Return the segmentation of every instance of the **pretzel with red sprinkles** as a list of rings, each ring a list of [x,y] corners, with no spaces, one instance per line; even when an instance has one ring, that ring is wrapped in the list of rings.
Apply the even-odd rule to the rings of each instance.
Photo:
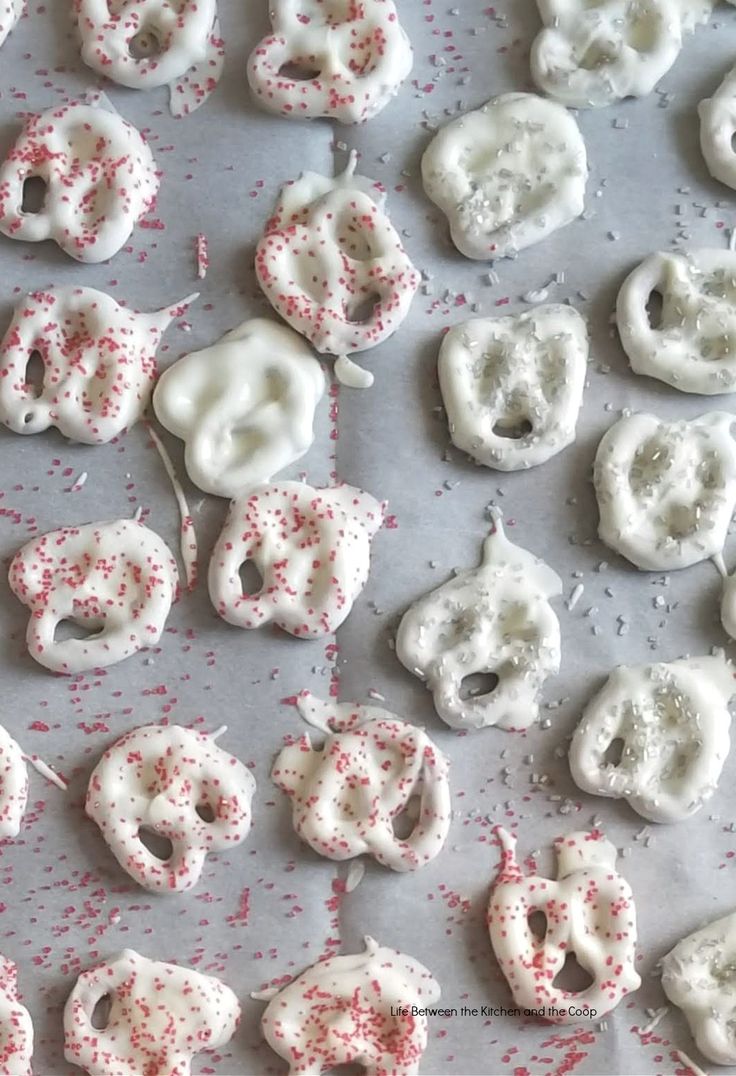
[[[28,793],[28,773],[23,753],[19,745],[10,735],[4,727],[0,725],[0,840],[17,836],[20,830],[22,819],[26,808]]]
[[[194,1056],[204,1051],[222,1047],[230,1041],[239,1023],[241,1012],[235,993],[217,978],[177,965],[151,960],[127,948],[116,956],[81,974],[67,1000],[64,1012],[64,1053],[67,1061],[82,1068],[92,1076],[188,1076]],[[99,1029],[99,1019],[93,1023],[93,1014],[101,1001],[109,1005],[105,1026]]]
[[[602,1017],[616,1007],[626,995],[638,989],[641,981],[635,970],[636,914],[631,888],[615,869],[616,849],[600,831],[577,832],[555,840],[558,868],[556,881],[535,875],[524,875],[516,859],[516,839],[500,826],[494,830],[502,850],[500,869],[492,890],[486,916],[493,950],[517,1005],[529,1015],[537,1015],[552,1023],[561,1024]],[[569,991],[555,982],[568,960],[574,957],[593,980],[587,988]],[[534,917],[542,920],[538,927]]]
[[[53,239],[69,256],[83,263],[99,263],[113,257],[128,240],[136,224],[153,207],[160,183],[151,151],[138,130],[114,112],[100,106],[77,102],[28,116],[19,137],[0,166],[0,232],[7,237],[33,243]],[[23,211],[24,185],[34,177],[45,182],[45,201],[38,212]]]
[[[394,0],[270,0],[272,33],[259,42],[248,60],[248,77],[251,88],[265,108],[288,118],[330,118],[345,124],[356,124],[366,121],[384,109],[412,70],[413,56],[409,39],[401,27]]]
[[[148,725],[126,734],[106,751],[90,777],[85,808],[87,815],[95,822],[122,868],[142,886],[152,891],[185,892],[197,884],[208,853],[225,851],[243,842],[251,829],[251,802],[256,783],[248,769],[240,761],[219,747],[212,736],[177,725],[166,726]],[[153,832],[170,845],[170,854],[163,860],[149,849],[143,837]]]
[[[289,1076],[317,1076],[339,1065],[360,1064],[366,1076],[411,1076],[416,1073],[428,1039],[428,1021],[423,1009],[439,1001],[440,988],[427,968],[414,959],[395,950],[379,946],[373,938],[365,936],[365,952],[328,958],[309,967],[271,999],[261,1019],[262,1031],[271,1048],[289,1064]],[[420,1010],[416,1015],[408,1015],[411,1005]]]
[[[370,495],[349,485],[320,489],[302,483],[286,482],[262,487],[232,503],[223,530],[213,550],[209,568],[209,593],[216,611],[227,622],[245,629],[255,629],[273,621],[277,626],[298,638],[311,639],[332,635],[349,614],[368,577],[371,539],[383,523],[383,506]],[[251,561],[262,578],[262,587],[255,593],[244,592],[239,570]]]
[[[177,595],[178,575],[175,559],[162,539],[146,526],[132,519],[62,528],[36,537],[24,545],[10,561],[9,581],[12,592],[31,612],[25,637],[31,657],[48,669],[62,674],[73,674],[111,665],[159,642],[171,605]],[[84,638],[56,639],[58,625],[69,622],[90,633]]]
[[[195,295],[155,313],[140,313],[126,309],[109,295],[91,288],[68,287],[33,293],[20,301],[0,347],[0,420],[17,434],[36,434],[54,426],[67,438],[86,444],[105,444],[135,424],[141,417],[150,400],[157,373],[156,353],[164,333],[173,319],[181,315]],[[34,353],[43,361],[43,379],[40,385],[29,382],[29,364]]]
[[[17,981],[17,968],[13,961],[0,954],[0,1076],[32,1076],[31,1060],[33,1051],[34,1031],[30,1014],[19,1000]]]
[[[0,46],[2,45],[23,13],[25,5],[25,0],[0,0]]]

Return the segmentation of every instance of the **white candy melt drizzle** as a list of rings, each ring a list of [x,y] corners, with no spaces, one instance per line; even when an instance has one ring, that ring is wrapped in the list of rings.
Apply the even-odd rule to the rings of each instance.
[[[314,964],[281,990],[270,1000],[261,1020],[262,1031],[271,1048],[288,1063],[290,1073],[318,1074],[327,1072],[340,1065],[358,1063],[371,1073],[416,1074],[427,1043],[428,1034],[427,1016],[394,1015],[393,1009],[415,1006],[422,1009],[439,1001],[441,989],[426,967],[400,952],[379,946],[374,939],[366,936],[364,953],[333,957]]]
[[[2,45],[17,22],[23,13],[25,6],[25,0],[0,0],[0,46]]]
[[[30,1014],[18,999],[17,968],[13,961],[0,954],[0,1073],[10,1076],[32,1076],[31,1060],[33,1051],[34,1031]]]
[[[232,503],[225,525],[212,553],[209,570],[209,590],[213,605],[223,619],[241,628],[254,629],[271,622],[298,638],[317,638],[332,634],[347,617],[368,576],[371,540],[383,521],[384,506],[366,493],[348,485],[320,490],[293,481],[263,487]],[[250,561],[258,571],[263,583],[257,593],[244,593],[239,572]]]
[[[248,80],[253,91],[265,108],[290,118],[328,117],[346,124],[360,123],[378,114],[389,102],[412,70],[413,55],[409,40],[401,27],[393,0],[362,0],[359,4],[337,0],[272,0],[268,8],[273,31],[256,46],[248,61]]]
[[[730,749],[728,702],[736,692],[733,666],[722,657],[711,656],[652,665],[616,668],[605,685],[586,708],[572,740],[569,756],[572,775],[578,787],[592,794],[625,799],[637,813],[654,822],[675,822],[693,815],[713,795]],[[617,742],[621,748],[619,761],[606,762],[607,751]]]
[[[702,152],[711,176],[730,187],[736,190],[736,154],[733,147],[733,138],[736,133],[736,68],[733,68],[725,77],[713,96],[700,102],[698,109],[700,124],[700,141]]]
[[[310,172],[283,187],[272,217],[267,224],[256,251],[256,272],[260,285],[274,308],[290,325],[308,339],[318,352],[341,356],[370,349],[387,339],[403,322],[419,284],[419,275],[406,253],[396,231],[378,203],[383,200],[370,181],[354,174],[357,157],[353,152],[345,172],[333,180]]]
[[[679,0],[601,0],[592,5],[586,0],[536,0],[545,27],[533,42],[531,57],[532,78],[541,89],[567,106],[581,108],[606,106],[629,96],[640,97],[650,93],[676,60],[682,46],[683,29],[693,29],[697,20],[692,9],[685,17],[678,6]]]
[[[396,639],[396,654],[405,667],[428,684],[438,715],[453,728],[480,728],[493,725],[509,730],[525,729],[537,720],[539,708],[538,695],[547,677],[560,671],[560,624],[548,600],[562,593],[562,582],[554,571],[535,556],[508,541],[499,518],[495,519],[495,531],[485,539],[481,567],[456,573],[455,577],[412,605],[402,619]],[[464,696],[463,684],[470,676],[496,677],[496,685],[481,694]]]
[[[193,482],[207,492],[233,498],[267,482],[276,473],[305,455],[314,440],[313,423],[316,408],[325,390],[325,381],[321,366],[300,336],[286,327],[265,319],[252,319],[224,336],[216,345],[185,356],[164,372],[156,387],[153,400],[157,418],[172,433],[184,440],[186,469]]]
[[[121,0],[111,12],[109,0],[74,0],[74,11],[76,16],[83,60],[92,69],[115,82],[133,89],[145,89],[174,84],[210,58],[211,41],[217,14],[217,0],[182,0],[177,4],[163,3],[158,0]],[[213,83],[206,93],[192,95],[186,111],[194,111],[215,88],[220,71],[211,64],[209,76]],[[176,91],[172,85],[172,101],[176,100]]]
[[[68,791],[68,783],[58,774],[43,760],[36,755],[30,755],[24,754],[23,757],[45,780],[54,785],[62,791]]]
[[[320,748],[313,747],[307,734],[281,751],[270,774],[276,785],[290,797],[295,831],[319,854],[340,861],[368,853],[383,865],[400,872],[414,870],[431,861],[441,850],[448,834],[451,818],[448,761],[424,731],[377,707],[325,702],[303,692],[297,704],[308,720],[334,729]],[[411,833],[404,839],[396,837],[394,819],[406,813],[412,802],[418,805],[418,817]]]
[[[140,523],[128,519],[63,528],[34,538],[21,548],[10,563],[9,580],[12,592],[31,612],[26,635],[30,655],[43,666],[55,672],[73,674],[114,664],[144,648],[158,643],[177,589],[177,568],[170,551],[160,537]],[[91,633],[85,638],[55,639],[57,628],[68,621]]]
[[[91,1076],[108,1076],[112,1071],[119,1076],[138,1076],[142,1073],[165,1073],[190,1076],[192,1058],[202,1051],[225,1046],[232,1037],[240,1020],[240,1006],[234,993],[218,979],[184,967],[148,959],[132,950],[124,950],[118,955],[81,974],[67,1000],[64,1012],[64,1053],[67,1061],[82,1068]],[[109,1015],[104,1029],[99,1029],[91,1022],[95,1007],[104,998],[109,998]]]
[[[497,470],[512,471],[540,465],[574,441],[577,418],[582,401],[588,354],[588,337],[584,319],[572,308],[559,305],[542,306],[517,317],[474,319],[457,325],[443,338],[438,365],[440,385],[453,443],[480,463]]]
[[[620,290],[617,305],[617,324],[622,343],[635,372],[656,378],[684,392],[709,395],[734,392],[736,386],[736,252],[721,250],[700,250],[687,253],[654,253],[631,273]],[[647,305],[653,292],[661,297],[661,313],[656,327],[651,325]]]
[[[711,412],[691,421],[663,422],[649,413],[624,417],[606,432],[596,453],[594,479],[600,515],[599,534],[603,541],[642,570],[682,569],[721,553],[736,502],[736,452],[731,430],[735,417],[725,412]]]
[[[69,256],[84,263],[98,263],[113,257],[129,239],[135,225],[153,205],[160,185],[152,152],[137,130],[115,113],[101,106],[77,102],[29,116],[18,139],[0,166],[0,233],[12,238],[34,243],[52,238]],[[39,212],[31,214],[22,212],[24,183],[38,176],[46,185],[45,201]]]
[[[147,423],[148,432],[161,459],[165,470],[170,481],[179,512],[180,518],[180,553],[185,570],[185,577],[188,591],[192,591],[196,586],[198,578],[198,543],[192,515],[182,486],[179,480],[172,460],[162,441],[151,425]]]
[[[736,958],[736,912],[712,922],[679,942],[661,962],[663,988],[669,1000],[684,1012],[694,1038],[701,1053],[718,1065],[736,1065],[736,997],[733,990],[734,962]]]
[[[562,106],[533,94],[511,93],[492,99],[479,110],[462,115],[438,132],[422,158],[422,179],[427,196],[448,216],[452,241],[467,258],[486,260],[509,256],[540,241],[582,215],[588,170],[585,146],[577,124]]]
[[[129,732],[106,751],[90,777],[85,812],[94,820],[122,868],[144,888],[155,891],[184,892],[197,884],[208,853],[230,850],[246,839],[251,827],[251,803],[256,783],[246,766],[218,746],[212,737],[177,725],[165,726],[150,725]],[[172,843],[169,857],[163,860],[149,850],[140,833],[153,832]]]
[[[489,900],[487,920],[493,950],[518,1007],[545,1011],[549,1023],[579,1023],[581,1011],[590,1009],[595,1020],[613,1010],[626,995],[638,989],[641,980],[635,970],[636,914],[631,888],[615,870],[616,850],[600,831],[574,833],[556,840],[557,881],[534,875],[525,875],[516,859],[516,839],[500,827],[495,831],[502,848],[502,861]],[[571,992],[555,984],[566,960],[574,956],[593,981],[586,989]],[[536,931],[533,916],[542,912],[544,924]]]
[[[195,294],[165,309],[151,314],[129,311],[108,295],[91,288],[69,287],[34,293],[20,301],[0,347],[0,420],[17,434],[34,434],[55,426],[68,438],[86,444],[108,443],[139,420],[148,404],[157,372],[156,353],[167,326],[197,298]],[[28,383],[29,363],[35,353],[43,362],[43,378],[40,385]]]

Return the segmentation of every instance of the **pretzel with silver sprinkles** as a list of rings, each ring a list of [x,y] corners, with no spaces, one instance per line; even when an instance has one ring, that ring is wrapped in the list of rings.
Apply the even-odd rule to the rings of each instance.
[[[734,415],[724,412],[710,412],[690,421],[665,422],[650,414],[627,415],[612,426],[602,438],[595,457],[594,482],[600,515],[599,536],[605,543],[642,570],[674,570],[688,567],[721,553],[736,503],[736,455],[733,435]]]
[[[319,854],[338,862],[369,853],[381,864],[399,872],[413,871],[434,859],[445,843],[451,819],[448,761],[425,732],[379,707],[324,702],[306,691],[299,696],[298,707],[305,720],[329,733],[322,747],[314,748],[307,733],[280,751],[270,775],[277,786],[291,798],[294,827],[299,836]],[[411,832],[405,839],[396,835],[393,822],[401,815],[409,816],[414,803],[417,809]]]
[[[488,260],[509,256],[539,242],[582,215],[588,171],[586,149],[576,121],[561,105],[531,93],[510,93],[491,99],[478,110],[463,114],[437,132],[421,160],[424,191],[448,218],[452,242],[466,258]]]
[[[719,1065],[736,1065],[736,996],[733,989],[734,965],[736,961],[736,911],[709,923],[678,943],[661,961],[662,986],[668,999],[684,1013],[698,1048],[705,1057]]]
[[[700,122],[700,142],[702,153],[710,174],[713,178],[736,190],[736,156],[733,145],[733,140],[736,133],[736,68],[733,68],[725,77],[711,98],[703,99],[697,108]]]
[[[255,47],[248,61],[248,79],[252,90],[264,107],[283,116],[295,119],[325,117],[346,124],[357,124],[372,118],[385,108],[410,73],[413,61],[411,45],[401,26],[394,0],[309,0],[271,0],[269,14],[273,31]]]
[[[257,246],[255,267],[258,280],[271,305],[292,327],[308,339],[317,351],[342,357],[375,347],[393,334],[405,318],[419,283],[419,275],[404,249],[399,236],[381,207],[383,199],[374,183],[354,174],[357,157],[353,153],[345,171],[334,180],[309,172],[283,187],[274,211]]]
[[[636,913],[631,887],[616,871],[617,848],[598,830],[573,833],[554,842],[557,864],[557,880],[523,873],[516,857],[516,839],[500,826],[494,830],[502,849],[501,865],[488,902],[487,921],[492,947],[517,1006],[556,1024],[576,1023],[583,1019],[594,1021],[608,1014],[629,994],[638,989],[641,981],[635,969]],[[593,980],[582,990],[569,990],[555,984],[568,959],[574,958]]]
[[[99,263],[113,257],[127,242],[136,224],[153,207],[160,183],[151,150],[136,128],[103,106],[77,102],[28,116],[21,133],[0,166],[0,233],[11,238],[33,243],[52,239],[71,257],[83,263]],[[44,203],[37,213],[22,210],[26,182],[39,177],[46,186]]]
[[[534,41],[531,53],[531,71],[534,81],[540,89],[568,107],[581,108],[608,106],[627,97],[640,97],[649,94],[672,66],[680,53],[684,29],[693,29],[695,21],[704,21],[695,15],[684,17],[679,3],[668,0],[599,0],[592,4],[585,0],[536,0],[544,26]]]
[[[572,739],[569,756],[572,775],[578,787],[591,794],[625,799],[636,812],[653,822],[675,822],[693,815],[713,795],[730,749],[728,702],[736,693],[733,667],[722,655],[683,659],[671,663],[615,668],[602,689],[587,706]],[[606,761],[613,744],[621,746],[620,760]]]
[[[191,112],[203,103],[216,87],[222,68],[216,0],[73,0],[81,44],[82,59],[91,69],[119,84],[134,89],[147,89],[171,85],[172,110],[176,116]],[[205,81],[181,109],[178,105],[186,90],[201,73]]]
[[[546,679],[560,670],[560,626],[549,600],[562,592],[561,578],[540,559],[510,542],[497,515],[494,530],[484,541],[482,563],[477,569],[456,572],[455,577],[413,604],[402,618],[396,638],[396,654],[404,666],[432,690],[435,710],[446,723],[455,728],[481,728],[494,725],[507,730],[526,729],[538,719],[539,694]],[[474,695],[463,688],[475,678],[491,676],[493,683],[484,693]]]
[[[685,253],[657,253],[650,256],[631,273],[620,290],[617,303],[617,325],[623,346],[636,373],[654,377],[684,392],[710,395],[736,391],[736,252],[705,249]],[[653,325],[647,306],[652,294],[661,296],[661,313]]]
[[[473,319],[453,327],[443,338],[438,361],[439,381],[453,443],[479,463],[501,471],[513,471],[541,465],[574,441],[577,418],[582,402],[588,355],[588,337],[585,321],[572,307],[546,304],[516,317]]]
[[[17,980],[18,976],[15,962],[0,954],[0,1075],[5,1076],[32,1076],[32,1058],[34,1038],[33,1023],[29,1012],[19,1000]]]
[[[321,366],[301,337],[285,326],[260,318],[245,322],[209,348],[186,355],[166,370],[154,390],[153,403],[158,419],[167,429],[185,441],[185,467],[193,482],[207,492],[232,498],[270,480],[273,474],[295,462],[307,452],[314,439],[313,426],[315,411],[326,386]]]
[[[24,12],[25,4],[25,0],[0,0],[0,47],[2,45]]]
[[[91,1076],[165,1076],[190,1076],[192,1059],[198,1054],[225,1046],[236,1031],[242,1013],[235,993],[217,978],[177,965],[149,959],[127,948],[117,955],[80,974],[67,1000],[64,1011],[64,1054],[67,1061],[82,1068]],[[95,1008],[106,999],[109,1009],[104,1029],[92,1020]]]
[[[196,295],[152,314],[130,311],[104,292],[84,287],[63,287],[30,294],[18,303],[11,323],[0,345],[0,420],[14,432],[27,435],[39,433],[53,427],[75,442],[104,445],[135,424],[142,416],[149,401],[157,372],[156,353],[163,335],[173,319],[181,315]],[[28,381],[30,361],[37,354],[43,362],[43,379],[40,385]]]
[[[117,663],[160,640],[171,605],[177,595],[178,575],[175,559],[162,539],[145,525],[131,519],[61,528],[29,540],[13,557],[9,571],[10,590],[30,611],[26,640],[31,657],[51,671],[73,674]],[[58,627],[69,622],[90,633],[84,638],[56,639]]]
[[[440,988],[428,969],[416,960],[395,950],[380,946],[373,938],[365,936],[365,952],[331,957],[314,964],[277,992],[269,1002],[261,1020],[262,1032],[269,1045],[289,1066],[289,1076],[318,1076],[340,1065],[360,1064],[367,1076],[381,1076],[388,1073],[415,1076],[428,1041],[428,1024],[424,1009],[440,1001]],[[403,1015],[413,1005],[419,1010],[418,1015]]]

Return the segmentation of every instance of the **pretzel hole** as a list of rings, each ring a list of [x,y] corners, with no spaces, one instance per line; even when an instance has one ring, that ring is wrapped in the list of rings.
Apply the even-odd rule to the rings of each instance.
[[[246,560],[240,566],[238,573],[241,586],[241,590],[243,598],[248,598],[253,596],[259,594],[263,587],[263,579],[254,562],[250,560]]]
[[[96,1003],[90,1017],[90,1022],[93,1028],[97,1030],[105,1030],[109,1024],[110,1014],[112,1006],[112,998],[110,994],[104,994]]]
[[[528,419],[524,419],[514,422],[510,422],[506,419],[499,419],[493,427],[493,434],[502,438],[518,440],[527,436],[533,431],[533,427],[531,423]]]
[[[627,45],[639,52],[650,52],[656,48],[658,35],[657,26],[657,20],[651,15],[643,14],[639,17],[635,16],[631,22],[627,37]]]
[[[282,64],[278,71],[278,76],[291,81],[311,81],[319,77],[320,71],[314,64],[307,59],[295,59]]]
[[[354,261],[371,261],[375,256],[374,249],[370,240],[370,234],[359,224],[355,224],[355,216],[349,215],[341,223],[336,240],[341,249]]]
[[[499,678],[494,672],[477,672],[467,676],[461,681],[459,693],[460,697],[463,701],[489,695],[493,693],[499,684]]]
[[[657,331],[661,329],[663,324],[663,298],[661,292],[655,289],[650,294],[646,306],[647,314],[649,323],[652,330]]]
[[[529,913],[527,917],[527,923],[530,931],[535,938],[540,941],[544,939],[547,933],[548,921],[545,912],[541,910],[534,910]]]
[[[140,827],[138,833],[138,838],[147,850],[156,858],[164,862],[169,860],[173,853],[173,845],[170,839],[148,827]]]
[[[407,840],[411,835],[415,826],[421,810],[421,801],[419,795],[414,795],[409,798],[404,809],[397,814],[392,819],[392,825],[394,836],[399,840]]]
[[[370,320],[374,313],[376,307],[380,302],[380,296],[376,293],[372,293],[364,297],[360,296],[356,296],[347,304],[346,311],[346,321],[355,324],[364,324]]]
[[[580,59],[577,65],[582,69],[590,71],[598,69],[602,66],[615,60],[612,49],[602,42],[594,40]]]
[[[46,197],[48,189],[47,184],[43,178],[39,176],[31,176],[25,180],[22,190],[22,194],[21,213],[28,215],[35,215],[41,213],[45,206]]]
[[[356,1061],[333,1065],[326,1071],[326,1076],[362,1076],[369,1071],[366,1066]]]
[[[144,26],[137,34],[132,37],[128,45],[128,49],[130,57],[136,60],[154,58],[161,55],[163,51],[161,42],[155,31],[148,26]]]
[[[552,986],[567,993],[581,993],[589,988],[594,983],[594,978],[578,961],[575,953],[571,951],[566,954],[564,964],[553,981]]]
[[[196,813],[202,821],[209,823],[213,823],[216,817],[214,809],[209,803],[204,802],[197,805],[195,809]]]
[[[37,399],[42,395],[45,372],[45,367],[42,356],[39,351],[35,350],[31,353],[26,367],[24,389],[27,394]],[[24,416],[26,423],[30,422],[33,414]]]
[[[57,623],[54,633],[54,643],[61,643],[72,640],[83,640],[88,639],[99,633],[100,629],[99,623],[91,620],[77,620],[73,618],[66,618]]]
[[[620,737],[615,737],[609,744],[603,756],[603,765],[616,768],[621,765],[625,745],[625,741]]]

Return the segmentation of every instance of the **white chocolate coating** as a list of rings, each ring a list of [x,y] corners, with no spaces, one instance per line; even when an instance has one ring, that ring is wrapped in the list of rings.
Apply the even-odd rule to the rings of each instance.
[[[320,365],[300,336],[290,329],[267,319],[252,319],[224,335],[219,342],[206,349],[186,355],[164,372],[156,387],[152,401],[159,421],[171,432],[185,441],[185,466],[192,481],[206,492],[232,498],[270,480],[273,475],[305,455],[314,440],[313,423],[315,410],[325,390],[325,379]]]
[[[280,751],[270,775],[277,786],[291,798],[294,828],[301,838],[319,854],[340,862],[367,853],[383,865],[400,872],[415,870],[432,860],[441,851],[449,831],[451,816],[448,761],[424,731],[378,707],[322,701],[306,691],[299,696],[298,706],[305,720],[330,731],[322,747],[313,748],[308,733]],[[416,802],[417,813],[412,832],[404,840],[395,834],[393,822]]]
[[[23,13],[25,6],[25,0],[0,0],[0,47],[2,45]]]
[[[339,1065],[360,1064],[367,1076],[380,1076],[390,1073],[400,1076],[415,1076],[428,1039],[427,1016],[392,1015],[392,1008],[416,1005],[421,1008],[438,1003],[441,989],[427,968],[412,958],[392,949],[380,947],[374,939],[366,936],[364,953],[330,957],[309,967],[274,996],[262,1016],[261,1027],[269,1046],[289,1064],[289,1076],[318,1076]]]
[[[208,853],[230,850],[246,839],[251,827],[251,801],[256,788],[253,776],[241,762],[218,746],[211,736],[178,725],[160,726],[141,726],[122,737],[106,751],[90,777],[85,806],[87,815],[95,822],[122,868],[143,887],[152,891],[183,892],[197,885]],[[154,832],[171,842],[171,855],[163,860],[152,853],[139,836],[140,829]]]
[[[588,171],[586,149],[575,119],[560,105],[533,94],[511,93],[494,98],[477,110],[465,114],[446,125],[435,136],[422,157],[422,179],[426,193],[448,218],[453,243],[466,258],[488,260],[509,256],[544,239],[582,215]]]
[[[715,249],[676,253],[657,253],[648,257],[628,276],[619,293],[617,305],[617,324],[623,346],[636,373],[654,377],[684,392],[710,395],[736,391],[736,252]],[[653,327],[646,306],[653,292],[662,297],[662,307],[657,326]]]
[[[732,639],[736,639],[736,572],[725,578],[723,588],[720,610],[720,614],[722,625],[725,630]]]
[[[91,1076],[140,1076],[146,1072],[160,1076],[190,1076],[192,1059],[199,1053],[226,1045],[236,1031],[241,1011],[236,995],[217,978],[177,965],[151,960],[127,948],[114,957],[81,974],[67,1000],[64,1012],[64,1053],[67,1061],[82,1068]],[[91,1023],[96,1004],[106,997],[110,998],[110,1010],[105,1029],[98,1029]]]
[[[279,627],[300,639],[318,638],[334,633],[347,616],[366,582],[369,569],[371,540],[383,522],[383,507],[373,496],[348,485],[319,489],[295,481],[265,486],[233,502],[221,534],[214,548],[209,567],[209,593],[218,615],[235,626],[252,630],[273,621]],[[263,586],[257,593],[243,593],[239,570],[251,560],[260,574]]]
[[[128,240],[136,224],[154,204],[159,184],[152,152],[136,128],[108,109],[78,102],[53,108],[28,118],[18,138],[0,166],[0,234],[31,243],[52,239],[71,257],[83,263],[100,263],[114,256]],[[28,213],[22,210],[24,183],[37,176],[46,183],[45,202],[38,213]]]
[[[31,657],[54,672],[73,674],[114,664],[144,648],[158,643],[179,584],[175,559],[162,539],[144,525],[131,519],[62,528],[31,539],[14,555],[9,568],[9,582],[12,592],[30,611],[26,640]],[[59,624],[70,621],[91,633],[86,638],[55,639]]]
[[[544,26],[534,41],[531,54],[531,75],[539,88],[568,107],[582,108],[607,106],[628,97],[641,97],[650,93],[676,60],[682,46],[683,16],[676,0],[601,0],[592,4],[587,0],[536,0]],[[692,17],[688,16],[684,25],[691,29]]]
[[[688,567],[721,552],[736,502],[736,455],[731,429],[735,417],[725,412],[711,412],[691,421],[664,422],[649,414],[636,414],[622,418],[609,429],[600,442],[595,459],[594,482],[600,515],[599,534],[603,541],[642,570],[672,570]]]
[[[507,730],[526,729],[538,719],[539,694],[547,677],[560,671],[560,624],[548,600],[563,591],[559,576],[541,560],[512,543],[505,535],[500,520],[496,518],[495,529],[484,541],[482,563],[475,569],[459,572],[450,580],[413,604],[401,620],[396,641],[396,655],[408,670],[426,682],[440,718],[455,728],[481,728],[494,725]],[[498,682],[488,693],[464,697],[463,681],[478,674],[494,674]]]
[[[588,337],[585,321],[574,309],[561,305],[540,306],[517,317],[473,319],[453,327],[443,338],[438,365],[440,387],[453,443],[481,464],[502,471],[514,471],[542,464],[574,441],[577,418],[582,402],[588,355]]]
[[[0,1076],[32,1076],[31,1060],[33,1051],[34,1031],[30,1013],[19,1000],[17,981],[17,966],[8,958],[0,954]]]
[[[612,843],[598,830],[574,833],[556,840],[557,880],[524,874],[516,859],[516,839],[498,826],[495,832],[502,844],[502,861],[490,895],[487,920],[492,947],[516,1003],[522,1009],[546,1010],[545,1020],[556,1024],[579,1023],[582,1017],[569,1011],[591,1010],[590,1021],[598,1020],[614,1009],[626,995],[638,989],[641,981],[635,969],[636,913],[631,888],[615,869],[617,853]],[[594,981],[582,991],[569,991],[554,984],[571,953]],[[528,920],[535,913],[544,913],[544,934],[540,937]],[[558,1016],[549,1012],[550,1008],[558,1009]]]
[[[733,138],[736,133],[736,68],[734,68],[725,77],[711,98],[702,100],[697,108],[700,121],[700,144],[710,175],[731,188],[736,189],[736,154],[733,147]]]
[[[651,665],[615,668],[599,693],[588,704],[572,739],[569,756],[572,775],[578,787],[591,794],[625,799],[641,816],[655,822],[675,822],[693,815],[713,795],[730,749],[728,702],[736,692],[733,666],[722,657],[710,656]],[[606,762],[606,754],[613,744],[621,743],[620,762]]]
[[[419,275],[404,249],[399,236],[379,204],[380,195],[370,181],[354,175],[355,154],[344,173],[333,180],[310,172],[283,187],[274,211],[257,246],[255,267],[260,286],[276,311],[321,353],[340,355],[367,350],[386,340],[404,321],[419,283]]]
[[[283,116],[296,119],[324,117],[346,124],[354,124],[366,121],[384,109],[411,71],[413,60],[411,45],[399,22],[394,0],[361,0],[360,4],[341,0],[270,0],[268,9],[273,31],[255,47],[248,61],[248,79],[252,90],[264,107]]]
[[[193,297],[151,314],[127,310],[109,295],[91,288],[69,287],[33,293],[20,301],[0,347],[0,421],[18,434],[36,434],[53,427],[72,440],[86,444],[105,444],[134,425],[142,416],[149,401],[157,371],[156,353],[164,333],[174,317],[180,316]],[[42,358],[44,370],[42,386],[28,385],[26,380],[29,361],[35,352]]]
[[[27,803],[28,793],[28,774],[26,764],[22,750],[4,727],[0,725],[0,839],[12,838],[18,835]]]

